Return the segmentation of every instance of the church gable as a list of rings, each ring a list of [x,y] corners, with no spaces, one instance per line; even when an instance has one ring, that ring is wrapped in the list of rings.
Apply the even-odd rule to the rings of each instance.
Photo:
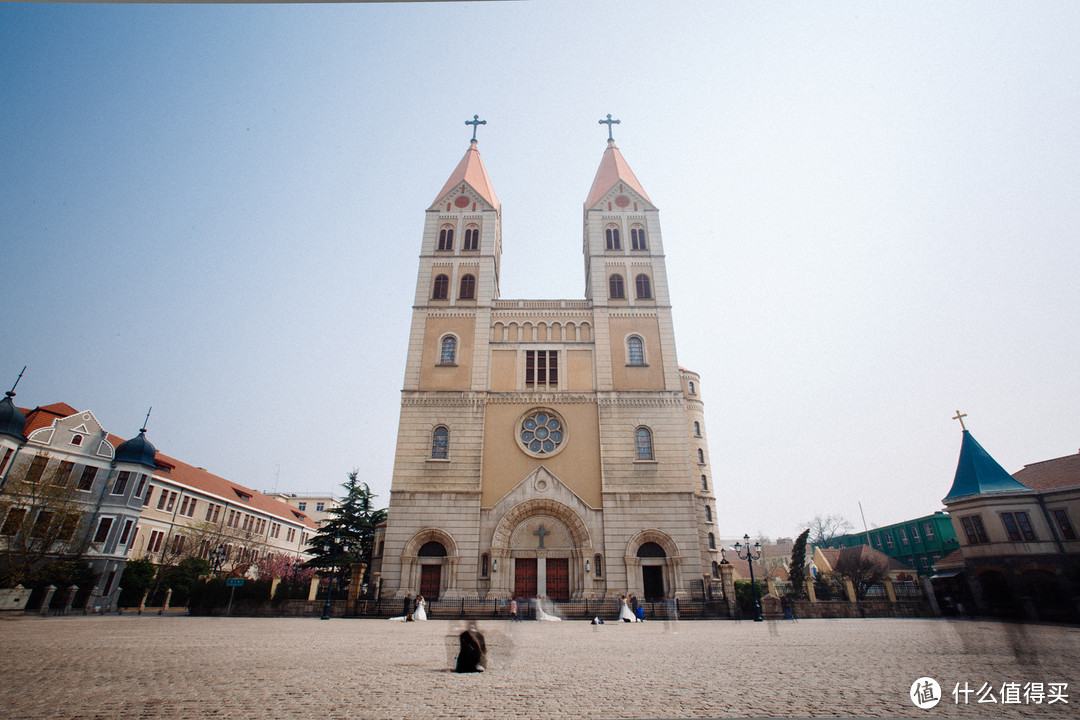
[[[501,517],[522,503],[540,498],[553,500],[572,509],[584,518],[593,510],[583,499],[561,480],[549,471],[545,466],[541,465],[518,483],[495,504],[492,510],[494,517]]]
[[[656,208],[646,196],[636,190],[628,183],[621,181],[616,181],[606,192],[602,193],[596,201],[585,210],[600,210],[606,212],[643,212],[647,210],[655,210]]]
[[[92,412],[84,411],[67,417],[54,420],[50,426],[36,430],[29,435],[28,440],[31,444],[47,446],[59,451],[111,459],[115,450],[107,438],[107,434]]]
[[[442,213],[461,212],[479,212],[496,210],[494,206],[486,200],[483,194],[466,181],[461,181],[443,192],[427,210]]]

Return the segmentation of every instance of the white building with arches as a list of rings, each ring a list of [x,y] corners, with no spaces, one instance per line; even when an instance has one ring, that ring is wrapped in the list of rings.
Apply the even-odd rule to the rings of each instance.
[[[428,598],[498,598],[543,596],[557,601],[634,594],[641,598],[684,597],[718,574],[717,516],[698,375],[678,366],[659,212],[610,138],[584,205],[584,299],[512,300],[500,298],[501,207],[474,140],[428,209],[421,248],[388,518],[376,559],[383,598],[421,594]]]

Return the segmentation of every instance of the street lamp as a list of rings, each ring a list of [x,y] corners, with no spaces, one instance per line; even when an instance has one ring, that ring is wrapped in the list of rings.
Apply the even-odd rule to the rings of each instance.
[[[340,554],[348,552],[349,548],[349,544],[347,540],[343,541],[340,536],[335,535],[332,540],[327,540],[323,547],[328,551],[331,561],[331,570],[327,595],[321,620],[330,620],[332,594],[335,574],[337,569],[337,563]]]
[[[748,561],[749,566],[752,594],[754,602],[755,614],[754,622],[763,622],[760,604],[754,579],[753,562],[761,557],[761,546],[759,542],[754,544],[751,548],[749,541],[750,539],[748,534],[744,535],[745,547],[740,542],[733,545],[739,559],[744,559]]]

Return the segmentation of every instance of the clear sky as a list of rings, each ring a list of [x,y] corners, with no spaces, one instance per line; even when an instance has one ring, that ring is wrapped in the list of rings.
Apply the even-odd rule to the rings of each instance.
[[[29,366],[16,400],[23,407],[62,401],[93,412],[110,432],[131,438],[153,405],[148,435],[163,452],[253,488],[303,492],[334,491],[354,466],[387,504],[423,214],[469,145],[465,120],[480,113],[479,147],[503,206],[503,298],[583,298],[582,206],[606,143],[605,114],[620,118],[615,141],[661,213],[680,363],[701,373],[721,535],[791,536],[814,514],[841,513],[860,527],[858,501],[872,526],[937,511],[951,483],[960,443],[957,408],[980,443],[1009,471],[1080,449],[1078,232],[1080,223],[1080,4],[1073,2],[843,2],[778,3],[509,2],[292,5],[0,5],[0,381]]]

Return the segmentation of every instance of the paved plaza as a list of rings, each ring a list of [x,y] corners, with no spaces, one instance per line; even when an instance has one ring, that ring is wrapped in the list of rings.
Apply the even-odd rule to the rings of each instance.
[[[690,718],[755,716],[989,717],[1080,718],[1080,628],[971,621],[883,619],[782,622],[686,621],[673,626],[658,622],[593,626],[581,621],[554,623],[490,621],[479,625],[487,638],[491,665],[483,675],[450,674],[459,624],[442,621],[403,623],[385,620],[204,618],[123,615],[103,617],[11,618],[0,620],[0,717],[13,719],[80,718]],[[1002,685],[1010,683],[1067,683],[1068,703],[1000,703]],[[936,708],[918,709],[908,696],[912,683],[924,675],[939,681],[943,696]],[[975,690],[989,682],[998,704],[979,703],[976,691],[961,705],[952,696],[957,683]]]

